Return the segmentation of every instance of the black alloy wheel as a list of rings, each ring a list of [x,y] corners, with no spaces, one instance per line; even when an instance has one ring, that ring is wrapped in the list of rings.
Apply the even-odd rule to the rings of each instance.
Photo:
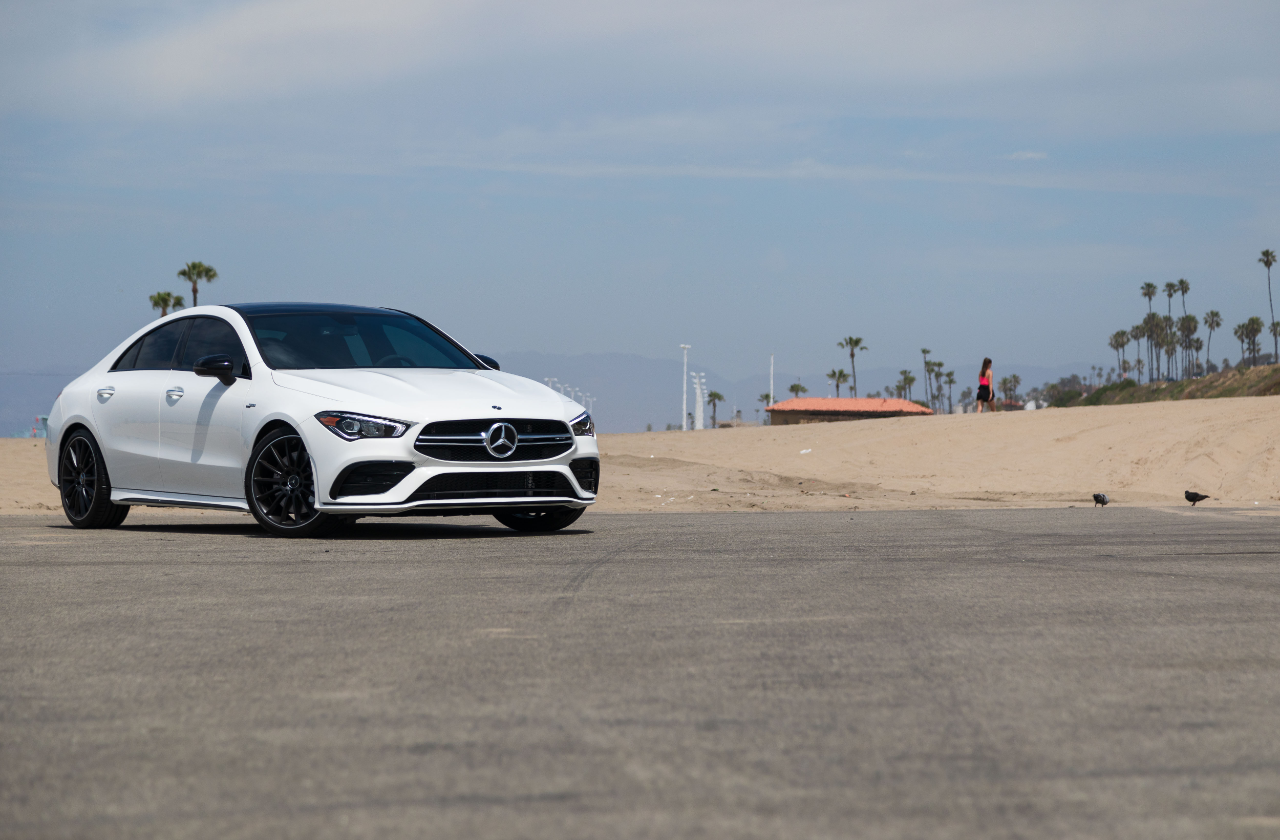
[[[531,532],[549,532],[563,529],[578,520],[585,513],[585,508],[558,508],[547,510],[517,511],[493,514],[501,524],[518,531]]]
[[[86,430],[80,429],[70,435],[63,447],[59,460],[59,486],[64,512],[72,525],[78,528],[113,528],[122,523],[129,511],[129,506],[113,504],[110,500],[111,489],[104,461],[95,440]]]
[[[252,514],[265,529],[276,535],[296,537],[321,536],[338,523],[335,518],[317,511],[315,507],[316,492],[313,463],[302,439],[294,430],[282,428],[269,434],[255,447],[246,476],[246,496]]]

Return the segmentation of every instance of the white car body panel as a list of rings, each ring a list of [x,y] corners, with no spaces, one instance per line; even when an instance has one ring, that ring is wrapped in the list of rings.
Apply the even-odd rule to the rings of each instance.
[[[574,459],[600,458],[595,436],[575,436],[565,454],[544,460],[464,462],[435,460],[415,450],[415,438],[426,424],[442,420],[533,419],[570,422],[586,409],[542,384],[503,371],[420,368],[383,368],[272,370],[262,356],[245,319],[232,307],[201,306],[164,317],[135,332],[60,394],[51,411],[46,446],[50,480],[57,486],[57,463],[61,442],[72,427],[85,426],[99,442],[111,481],[113,503],[245,509],[245,473],[252,450],[264,431],[284,423],[298,432],[310,453],[316,478],[316,509],[340,514],[457,513],[473,507],[589,506],[596,497],[581,486],[569,466]],[[139,338],[172,320],[212,315],[232,325],[243,346],[252,375],[227,386],[215,378],[178,370],[111,371],[112,364]],[[574,496],[407,501],[426,480],[443,473],[507,471],[555,471],[568,478]],[[376,495],[333,497],[334,482],[345,468],[367,461],[393,461],[412,465],[412,472],[387,492]],[[319,423],[316,413],[337,410],[403,421],[410,427],[402,437],[345,441]]]
[[[243,435],[242,422],[246,404],[254,401],[255,380],[239,379],[230,387],[211,377],[201,377],[189,371],[170,370],[159,412],[159,457],[162,489],[173,492],[231,497],[243,494],[244,470],[251,452],[251,440],[247,443]]]
[[[95,434],[104,450],[112,450],[114,457],[109,469],[113,482],[122,487],[160,489],[159,450],[156,431],[161,396],[170,371],[136,370],[107,375],[106,371],[98,375],[98,384],[93,389],[93,401],[90,407],[96,426]]]

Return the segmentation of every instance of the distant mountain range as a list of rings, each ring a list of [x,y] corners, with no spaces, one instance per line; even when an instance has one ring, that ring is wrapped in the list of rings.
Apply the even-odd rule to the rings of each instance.
[[[538,381],[553,378],[594,396],[593,413],[602,432],[643,432],[650,424],[655,431],[680,422],[682,361],[655,359],[632,354],[612,353],[561,355],[532,352],[507,352],[496,357],[503,369]],[[35,424],[37,415],[48,413],[57,394],[74,377],[63,374],[0,374],[0,436],[26,436]],[[709,389],[725,394],[726,401],[717,408],[718,419],[729,419],[737,409],[747,421],[759,421],[764,413],[758,397],[769,389],[767,369],[757,375],[733,381],[695,364],[691,369],[705,374]],[[1022,390],[1075,373],[1087,373],[1087,363],[1073,366],[1049,367],[1005,365],[997,367],[997,377],[1015,373],[1022,377]],[[779,370],[775,372],[775,384],[780,397],[790,397],[786,387],[799,380],[809,389],[807,396],[827,396],[829,389],[825,376],[820,371],[806,374]],[[859,370],[859,395],[886,388],[899,378],[898,368],[878,367]],[[968,373],[958,370],[955,397],[977,377],[977,362]],[[689,388],[689,411],[693,413],[693,389]],[[924,393],[918,382],[915,397]],[[706,408],[706,420],[710,425],[710,407]]]

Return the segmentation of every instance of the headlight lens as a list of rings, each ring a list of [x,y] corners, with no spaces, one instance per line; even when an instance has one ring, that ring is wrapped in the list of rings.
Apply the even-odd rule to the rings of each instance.
[[[315,415],[317,420],[336,435],[345,440],[350,441],[365,438],[398,438],[406,432],[411,424],[403,421],[343,412],[323,412]]]
[[[589,414],[584,412],[573,420],[571,426],[574,436],[594,436],[595,430],[593,421]]]

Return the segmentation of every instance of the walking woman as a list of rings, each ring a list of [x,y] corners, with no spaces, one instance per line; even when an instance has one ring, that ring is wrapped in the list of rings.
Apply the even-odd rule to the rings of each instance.
[[[977,413],[982,413],[985,407],[990,410],[993,396],[992,391],[992,359],[984,358],[979,377],[979,386],[976,397],[977,407]]]

